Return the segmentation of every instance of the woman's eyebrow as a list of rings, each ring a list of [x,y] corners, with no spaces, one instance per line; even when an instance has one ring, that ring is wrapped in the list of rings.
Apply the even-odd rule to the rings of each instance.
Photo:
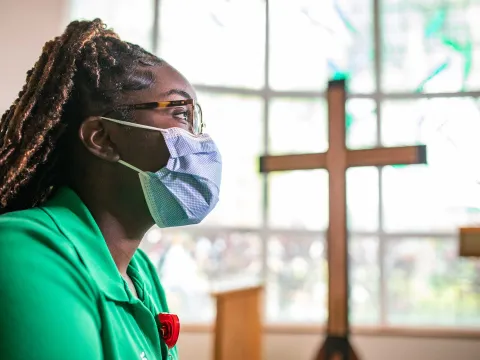
[[[186,99],[192,99],[192,96],[188,93],[185,91],[180,89],[176,89],[174,88],[165,93],[164,96],[167,96],[175,94],[179,95],[185,98]]]

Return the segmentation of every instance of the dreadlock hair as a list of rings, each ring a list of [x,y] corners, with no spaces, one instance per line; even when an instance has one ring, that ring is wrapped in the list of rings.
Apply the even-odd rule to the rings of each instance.
[[[75,21],[69,24],[62,35],[46,43],[40,57],[32,69],[27,72],[26,82],[13,104],[2,116],[0,122],[0,213],[30,208],[40,205],[49,198],[58,187],[65,185],[66,177],[64,166],[69,140],[67,134],[77,131],[85,116],[101,115],[100,111],[115,109],[117,100],[126,92],[149,88],[155,80],[152,71],[148,68],[162,64],[162,60],[151,54],[140,47],[123,41],[99,19],[91,21]],[[100,109],[96,113],[88,113],[94,107]]]

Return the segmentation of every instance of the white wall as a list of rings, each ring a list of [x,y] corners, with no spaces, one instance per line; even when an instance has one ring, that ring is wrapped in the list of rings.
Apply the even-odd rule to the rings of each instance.
[[[25,81],[26,73],[34,64],[40,56],[44,43],[60,33],[66,22],[66,0],[0,0],[0,101],[0,113],[2,114],[11,104],[15,100]]]
[[[0,110],[1,114],[12,103],[24,83],[26,71],[31,68],[39,56],[43,45],[46,41],[59,34],[66,24],[67,0],[0,0]],[[480,360],[480,340],[436,339],[368,336],[354,336],[353,341],[362,359],[369,360],[449,360],[453,359],[470,360]],[[272,360],[311,360],[320,343],[321,337],[309,334],[304,335],[267,334],[265,340],[265,359]],[[212,340],[211,333],[185,333],[181,335],[180,350],[182,360],[211,360]]]

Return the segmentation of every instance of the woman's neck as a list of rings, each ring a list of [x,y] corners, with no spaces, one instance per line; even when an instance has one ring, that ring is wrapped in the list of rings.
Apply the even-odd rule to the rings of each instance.
[[[83,194],[79,191],[79,195],[91,213],[105,240],[108,248],[119,271],[122,275],[126,276],[126,272],[131,260],[139,246],[144,235],[152,225],[150,214],[141,214],[141,211],[137,211],[137,216],[132,216],[132,206],[122,206],[109,199],[108,196],[102,195],[93,197],[88,194]],[[139,221],[142,219],[149,219],[144,221]],[[93,192],[97,194],[102,192]]]

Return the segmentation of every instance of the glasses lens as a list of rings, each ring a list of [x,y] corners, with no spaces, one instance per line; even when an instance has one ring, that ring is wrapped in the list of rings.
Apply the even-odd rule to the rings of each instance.
[[[195,134],[197,134],[198,135],[203,133],[204,123],[203,125],[202,113],[201,108],[199,104],[195,104],[194,109],[194,118],[193,125]]]

